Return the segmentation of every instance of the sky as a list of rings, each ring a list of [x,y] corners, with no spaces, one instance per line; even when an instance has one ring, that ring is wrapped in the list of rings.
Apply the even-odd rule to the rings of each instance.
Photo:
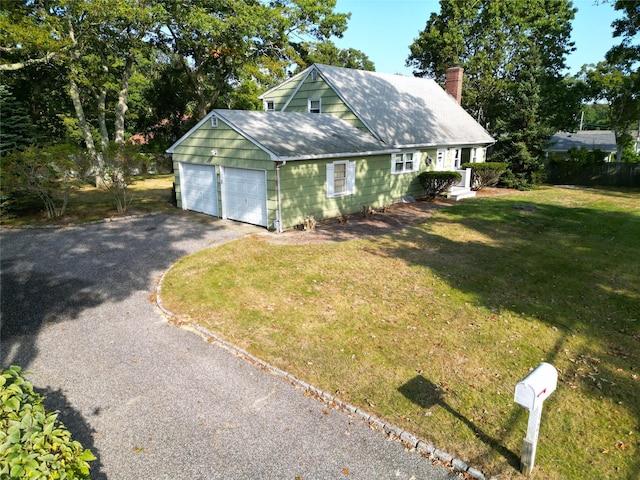
[[[348,28],[342,39],[333,39],[337,46],[342,49],[353,48],[363,52],[374,62],[376,71],[384,73],[412,75],[412,69],[404,66],[409,53],[409,46],[424,28],[431,12],[439,12],[440,6],[439,0],[337,0],[335,11],[340,13],[351,12]],[[612,46],[619,43],[619,39],[613,39],[611,23],[620,16],[609,3],[605,3],[601,0],[574,0],[573,4],[578,10],[572,23],[572,37],[576,50],[566,57],[566,63],[570,70],[564,73],[577,74],[584,64],[593,64],[604,60],[605,54]]]

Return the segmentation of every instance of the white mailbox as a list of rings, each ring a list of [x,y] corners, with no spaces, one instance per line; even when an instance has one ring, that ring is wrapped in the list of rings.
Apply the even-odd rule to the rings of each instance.
[[[533,469],[534,465],[542,411],[542,406],[546,398],[556,389],[558,376],[557,371],[552,365],[544,362],[536,367],[529,375],[516,385],[515,392],[514,401],[530,410],[526,436],[523,442],[521,462],[521,472],[529,476]]]
[[[538,406],[556,389],[558,375],[556,369],[550,364],[542,362],[529,375],[516,385],[514,400],[517,403],[530,410],[534,410]]]

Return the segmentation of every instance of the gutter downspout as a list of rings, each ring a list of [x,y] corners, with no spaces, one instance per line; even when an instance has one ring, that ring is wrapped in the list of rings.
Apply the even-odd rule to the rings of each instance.
[[[276,229],[277,233],[283,233],[282,222],[281,194],[280,168],[285,165],[288,161],[284,160],[280,162],[276,162],[276,178],[277,200],[278,205],[277,208],[277,216],[276,223],[277,221]]]

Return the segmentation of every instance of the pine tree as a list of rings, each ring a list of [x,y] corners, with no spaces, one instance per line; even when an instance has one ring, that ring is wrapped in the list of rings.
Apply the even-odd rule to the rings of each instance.
[[[17,101],[12,95],[8,87],[4,85],[0,85],[0,155],[4,155],[12,151],[22,149],[37,142],[36,130],[24,106]]]

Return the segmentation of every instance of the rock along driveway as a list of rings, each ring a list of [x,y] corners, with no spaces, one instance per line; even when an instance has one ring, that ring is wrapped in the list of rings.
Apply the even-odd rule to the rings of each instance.
[[[2,230],[0,234],[1,262],[1,312],[2,316],[0,361],[2,368],[15,364],[22,366],[50,409],[61,410],[60,418],[79,441],[99,458],[92,463],[92,479],[292,479],[387,478],[444,479],[456,476],[375,430],[358,418],[326,406],[282,378],[269,373],[190,332],[169,325],[151,300],[158,277],[177,259],[206,247],[263,230],[227,221],[194,222],[191,217],[156,215],[114,222],[55,229]]]

